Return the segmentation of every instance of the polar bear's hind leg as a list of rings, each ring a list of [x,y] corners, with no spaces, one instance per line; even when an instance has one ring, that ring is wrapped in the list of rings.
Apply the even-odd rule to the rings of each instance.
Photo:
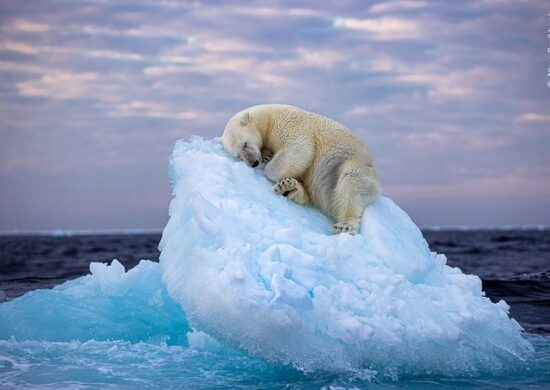
[[[360,228],[361,219],[364,209],[374,201],[378,195],[378,188],[377,181],[371,179],[361,170],[365,167],[358,167],[353,161],[349,161],[343,167],[340,173],[340,177],[332,195],[335,208],[334,215],[336,222],[333,228],[333,232],[338,233],[346,232],[352,234],[356,234]]]

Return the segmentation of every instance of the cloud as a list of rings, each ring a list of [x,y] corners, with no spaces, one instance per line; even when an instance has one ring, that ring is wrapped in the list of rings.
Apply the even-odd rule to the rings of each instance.
[[[22,96],[33,97],[46,97],[56,99],[67,99],[84,98],[89,97],[89,91],[99,78],[97,74],[91,72],[81,73],[58,72],[44,74],[40,79],[21,82],[17,84],[17,89]]]
[[[376,103],[370,106],[356,106],[352,107],[352,109],[347,111],[345,115],[352,116],[356,116],[375,115],[386,114],[394,110],[399,109],[398,105],[390,103]]]
[[[100,35],[115,37],[125,37],[147,39],[156,39],[160,38],[167,39],[173,39],[179,41],[185,41],[188,39],[184,33],[184,29],[180,27],[175,29],[174,26],[166,27],[155,25],[141,25],[134,27],[124,29],[100,26],[88,25],[71,25],[66,28],[66,33],[79,33],[93,36]]]
[[[24,54],[35,54],[40,52],[40,48],[39,48],[34,45],[29,44],[24,42],[9,40],[0,41],[0,51],[9,51]]]
[[[428,96],[436,98],[462,97],[466,95],[473,95],[476,91],[475,86],[476,85],[466,81],[470,80],[461,72],[457,72],[447,75],[443,75],[435,73],[405,73],[397,76],[396,80],[400,82],[412,84],[423,85],[429,87]]]
[[[525,113],[515,119],[519,122],[526,123],[546,122],[550,122],[550,114],[535,113],[529,112],[531,113]]]
[[[258,7],[244,6],[246,7],[238,6],[231,6],[224,9],[229,12],[233,13],[268,19],[272,18],[289,17],[316,17],[325,15],[325,13],[321,11],[308,8],[276,7]]]
[[[24,19],[17,18],[13,21],[11,27],[16,31],[28,33],[40,33],[48,31],[50,28],[50,26],[46,24],[38,23]]]
[[[161,118],[165,118],[183,120],[190,120],[198,118],[199,116],[198,112],[188,111],[182,111],[166,106],[168,105],[155,102],[151,102],[135,100],[128,103],[117,104],[110,115],[125,117],[140,117]]]
[[[380,77],[392,82],[403,85],[420,86],[427,88],[427,96],[433,100],[463,98],[467,96],[477,99],[484,98],[492,89],[501,86],[502,80],[502,72],[486,65],[464,66],[456,68],[448,65],[443,62],[419,62],[411,63],[390,55],[381,55],[366,61],[365,68],[372,72],[383,73]]]
[[[42,46],[29,44],[22,42],[8,40],[0,41],[0,51],[7,51],[30,55],[37,55],[46,53],[64,55],[71,55],[92,58],[100,58],[118,61],[145,62],[172,63],[176,64],[189,62],[188,58],[180,56],[166,56],[146,55],[128,52],[111,50],[91,50],[83,48],[74,48],[58,46]]]
[[[340,52],[336,50],[326,49],[299,49],[297,52],[298,58],[294,61],[294,65],[296,68],[300,66],[306,68],[310,67],[322,69],[329,70],[333,68],[338,64],[342,62],[342,56]]]
[[[333,23],[335,28],[354,30],[367,33],[366,38],[377,40],[396,40],[419,39],[425,36],[422,26],[417,21],[409,19],[392,17],[382,17],[378,18],[368,18],[364,19],[348,18],[336,18]]]
[[[160,76],[172,74],[183,73],[188,72],[188,68],[182,66],[178,66],[170,65],[168,66],[155,66],[147,67],[143,69],[143,73],[147,76]]]
[[[209,52],[232,53],[240,53],[249,54],[253,53],[258,54],[264,54],[274,51],[270,48],[262,45],[255,44],[249,41],[245,41],[238,39],[219,38],[219,39],[193,40],[193,45],[198,46],[202,49]]]
[[[398,11],[409,10],[415,10],[425,8],[429,6],[429,3],[424,1],[408,0],[402,1],[387,1],[378,3],[370,7],[369,10],[370,12],[375,14],[382,13],[389,13]]]
[[[49,70],[42,66],[22,63],[14,61],[4,61],[0,60],[0,72],[26,73],[45,73]]]

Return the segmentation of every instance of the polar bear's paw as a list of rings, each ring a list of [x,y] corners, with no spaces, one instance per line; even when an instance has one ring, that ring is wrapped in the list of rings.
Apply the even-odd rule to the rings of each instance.
[[[282,195],[286,197],[287,196],[298,189],[298,183],[296,179],[292,178],[283,178],[278,181],[273,187],[273,191]]]
[[[262,162],[262,163],[266,164],[271,160],[273,156],[273,152],[270,150],[272,149],[264,148],[261,150]]]
[[[348,233],[354,236],[357,232],[356,227],[351,224],[347,223],[343,223],[341,222],[335,224],[332,229],[334,233],[338,234],[341,233]]]

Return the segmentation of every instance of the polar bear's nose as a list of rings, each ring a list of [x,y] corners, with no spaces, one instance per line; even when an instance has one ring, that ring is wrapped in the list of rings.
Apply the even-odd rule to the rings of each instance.
[[[259,161],[257,160],[253,162],[252,167],[254,168],[258,166],[259,165]]]

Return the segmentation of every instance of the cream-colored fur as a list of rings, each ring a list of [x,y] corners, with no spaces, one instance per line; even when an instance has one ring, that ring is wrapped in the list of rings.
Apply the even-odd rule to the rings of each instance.
[[[266,161],[264,172],[268,179],[275,183],[273,190],[300,204],[311,204],[321,209],[336,222],[333,228],[333,232],[347,232],[354,234],[358,231],[363,210],[376,199],[379,193],[379,184],[373,160],[363,143],[344,126],[326,117],[288,105],[269,104],[250,107],[238,113],[230,119],[226,126],[222,139],[223,146],[230,154],[243,160],[254,167]]]

